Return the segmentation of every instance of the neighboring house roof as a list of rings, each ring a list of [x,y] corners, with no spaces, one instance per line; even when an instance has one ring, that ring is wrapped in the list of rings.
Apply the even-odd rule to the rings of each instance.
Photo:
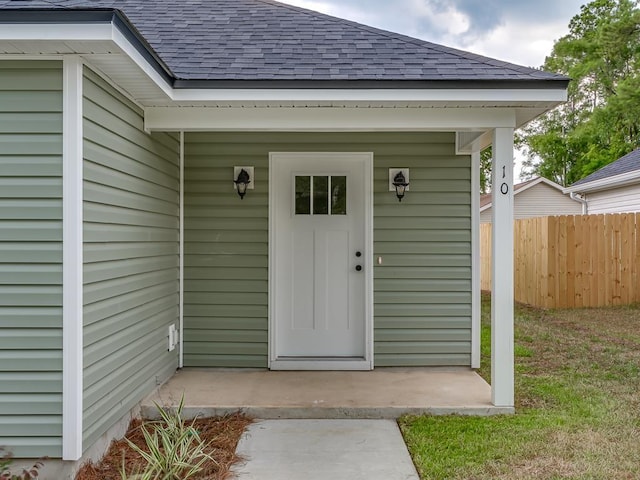
[[[633,183],[640,183],[640,149],[636,149],[628,154],[596,171],[588,176],[576,182],[569,187],[565,189],[565,193],[570,192],[583,192],[600,190],[627,185]]]
[[[515,185],[514,186],[514,196],[533,187],[538,184],[543,183],[551,187],[556,189],[562,193],[564,188],[558,184],[543,177],[536,177],[532,179]],[[492,193],[481,195],[480,200],[480,212],[491,208],[492,204]]]
[[[0,23],[21,22],[28,16],[30,22],[72,22],[82,12],[86,22],[91,22],[91,12],[97,16],[110,12],[118,15],[121,23],[149,47],[174,81],[174,86],[222,86],[244,82],[243,86],[251,86],[249,82],[339,82],[357,82],[348,86],[355,87],[390,82],[395,88],[400,81],[404,86],[419,84],[420,88],[467,88],[482,83],[491,88],[557,88],[569,83],[566,77],[496,60],[269,0],[0,0]]]

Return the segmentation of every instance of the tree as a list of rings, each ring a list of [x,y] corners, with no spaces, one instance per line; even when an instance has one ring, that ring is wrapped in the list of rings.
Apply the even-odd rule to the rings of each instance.
[[[571,184],[639,146],[640,120],[640,13],[636,0],[595,0],[581,7],[580,13],[569,22],[569,33],[555,43],[552,53],[545,61],[544,69],[564,74],[571,78],[568,90],[568,101],[531,124],[522,132],[519,143],[529,156],[523,168],[526,176],[541,175],[563,185]]]
[[[489,147],[481,151],[480,160],[480,193],[485,194],[489,192],[491,188],[491,177],[492,155],[492,149],[493,148]]]

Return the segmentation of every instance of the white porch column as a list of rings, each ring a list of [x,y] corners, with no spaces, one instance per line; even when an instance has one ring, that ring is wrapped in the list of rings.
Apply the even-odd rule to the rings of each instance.
[[[513,213],[513,146],[514,128],[495,128],[493,136],[492,184],[492,292],[491,303],[492,327],[492,402],[495,406],[506,407],[514,407],[514,322],[513,317],[514,287],[513,270],[514,266]]]

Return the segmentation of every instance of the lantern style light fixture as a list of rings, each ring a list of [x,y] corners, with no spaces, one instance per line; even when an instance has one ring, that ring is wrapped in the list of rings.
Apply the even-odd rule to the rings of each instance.
[[[389,169],[390,185],[390,191],[395,191],[397,197],[400,203],[405,195],[406,191],[408,191],[409,181],[409,169]]]
[[[252,180],[254,171],[254,167],[234,167],[234,187],[241,199],[243,199],[248,189],[253,189]]]

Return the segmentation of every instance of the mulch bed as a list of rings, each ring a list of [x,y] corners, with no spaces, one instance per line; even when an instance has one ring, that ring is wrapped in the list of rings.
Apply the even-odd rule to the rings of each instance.
[[[200,480],[223,480],[229,477],[231,466],[241,459],[235,453],[236,447],[240,437],[252,420],[241,414],[234,414],[228,416],[196,419],[194,425],[205,444],[209,446],[207,451],[215,461],[206,463],[203,471],[193,478]],[[78,473],[75,480],[121,480],[120,471],[122,467],[124,457],[127,472],[140,471],[144,464],[140,456],[123,440],[113,441],[108,451],[98,464],[85,464]],[[126,437],[140,447],[144,447],[144,440],[140,427],[142,421],[135,419],[130,424]],[[191,425],[191,420],[186,422]]]

